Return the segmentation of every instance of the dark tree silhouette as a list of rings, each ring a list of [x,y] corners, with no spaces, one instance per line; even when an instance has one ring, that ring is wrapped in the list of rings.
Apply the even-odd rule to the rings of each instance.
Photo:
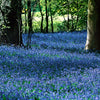
[[[8,28],[6,28],[5,31],[7,35],[7,36],[9,39],[8,38],[7,43],[15,44],[18,45],[18,44],[21,45],[22,43],[22,29],[21,31],[22,21],[21,17],[22,9],[22,1],[20,0],[11,0],[11,4],[9,9],[10,9],[9,13],[8,14],[7,12],[6,19],[8,23],[7,22],[6,27],[10,27]]]
[[[47,0],[45,0],[45,4],[46,16],[46,33],[48,33],[48,11],[47,4]]]
[[[31,47],[30,43],[31,45],[31,39],[32,27],[32,23],[31,10],[31,0],[29,0],[27,1],[28,11],[28,27],[29,25],[28,38],[27,47],[30,48]]]
[[[53,25],[53,20],[52,13],[51,4],[51,0],[49,0],[50,6],[49,4],[50,14],[51,20],[51,24],[52,34],[54,32]]]
[[[41,15],[41,32],[43,32],[43,16],[42,9],[40,4],[40,0],[39,1],[39,7]]]

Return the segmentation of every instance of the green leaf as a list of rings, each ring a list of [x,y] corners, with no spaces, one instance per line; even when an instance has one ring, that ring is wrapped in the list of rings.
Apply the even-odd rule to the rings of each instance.
[[[60,90],[64,89],[62,88],[64,87],[60,87]]]
[[[8,82],[9,81],[4,81],[4,84],[7,84]]]
[[[39,90],[39,94],[40,93],[43,91]]]
[[[19,87],[19,90],[23,89],[21,88],[23,87]]]

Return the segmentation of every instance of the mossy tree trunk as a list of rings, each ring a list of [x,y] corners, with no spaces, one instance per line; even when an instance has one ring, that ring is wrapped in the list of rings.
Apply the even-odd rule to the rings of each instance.
[[[89,0],[88,3],[88,19],[87,34],[87,38],[85,48],[85,50],[100,50],[100,0]]]
[[[10,28],[6,28],[5,32],[6,32],[7,36],[9,39],[8,38],[9,42],[8,40],[7,43],[16,44],[17,45],[21,45],[22,43],[22,29],[21,31],[22,21],[21,17],[22,5],[21,0],[11,0],[10,9],[10,10],[6,17],[8,19],[6,19],[8,23],[7,26]]]

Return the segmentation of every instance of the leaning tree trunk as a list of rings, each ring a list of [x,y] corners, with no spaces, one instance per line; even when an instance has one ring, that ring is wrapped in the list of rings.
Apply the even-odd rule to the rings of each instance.
[[[10,12],[8,13],[6,17],[8,19],[6,19],[8,22],[7,26],[10,28],[6,28],[5,32],[7,33],[7,37],[10,38],[7,40],[10,40],[6,42],[8,43],[15,44],[17,45],[20,44],[21,46],[22,42],[22,33],[21,29],[22,23],[21,17],[22,5],[21,0],[11,0],[10,8]]]
[[[85,50],[100,50],[100,0],[89,0],[88,5],[88,19],[87,34],[87,38],[85,48]]]

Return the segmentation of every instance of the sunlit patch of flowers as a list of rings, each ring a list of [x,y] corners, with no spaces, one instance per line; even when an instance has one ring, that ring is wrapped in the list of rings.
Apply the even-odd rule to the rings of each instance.
[[[32,35],[32,49],[16,48],[12,46],[8,46],[4,45],[0,46],[0,99],[7,100],[38,100],[74,100],[72,99],[81,100],[99,100],[100,98],[100,54],[96,53],[85,52],[84,49],[85,44],[86,40],[86,32],[82,33],[69,33],[63,32],[65,33],[43,34],[38,34],[36,33]],[[25,45],[26,43],[27,35],[23,34],[23,41]]]

